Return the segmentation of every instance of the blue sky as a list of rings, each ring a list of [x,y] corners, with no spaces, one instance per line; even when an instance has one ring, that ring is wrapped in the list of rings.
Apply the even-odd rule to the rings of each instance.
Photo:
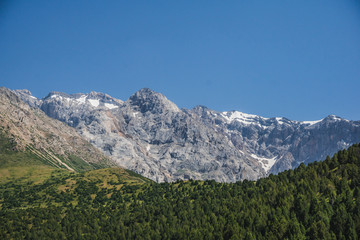
[[[296,120],[318,120],[332,113],[353,120],[360,120],[360,2],[356,0],[323,0],[285,1],[281,0],[203,1],[30,1],[23,0],[12,1],[2,0],[0,4],[0,85],[13,89],[28,89],[37,97],[44,97],[49,91],[60,91],[71,93],[95,91],[107,93],[112,96],[124,100],[141,88],[148,87],[165,95],[180,107],[191,108],[197,105],[204,105],[218,111],[236,110],[268,117],[281,116]]]

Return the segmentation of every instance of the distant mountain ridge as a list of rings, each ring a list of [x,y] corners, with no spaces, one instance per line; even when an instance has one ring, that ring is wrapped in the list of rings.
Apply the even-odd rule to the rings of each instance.
[[[134,94],[126,101],[119,100],[102,93],[77,94],[69,95],[64,93],[52,92],[43,99],[36,99],[28,90],[19,90],[13,91],[31,106],[42,109],[48,116],[62,121],[75,128],[77,132],[95,146],[111,157],[116,164],[134,171],[159,182],[180,179],[213,179],[224,182],[233,182],[244,179],[254,179],[295,167],[303,162],[308,163],[324,159],[325,157],[360,141],[360,121],[351,121],[332,115],[318,121],[294,121],[284,118],[265,118],[260,116],[242,113],[237,111],[219,112],[200,106],[190,109],[180,109],[163,95],[146,88],[140,90]]]

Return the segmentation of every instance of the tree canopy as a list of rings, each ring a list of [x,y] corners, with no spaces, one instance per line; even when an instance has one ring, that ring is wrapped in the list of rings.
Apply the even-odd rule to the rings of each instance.
[[[294,170],[290,170],[255,181],[246,181],[231,183],[218,183],[212,180],[204,181],[181,181],[160,184],[145,180],[139,176],[130,172],[111,169],[100,170],[77,174],[54,170],[49,177],[42,181],[37,182],[33,178],[1,182],[0,187],[0,239],[7,239],[183,239],[358,239],[360,231],[360,144],[355,144],[347,150],[343,150],[321,162],[315,162],[306,166],[302,164]]]

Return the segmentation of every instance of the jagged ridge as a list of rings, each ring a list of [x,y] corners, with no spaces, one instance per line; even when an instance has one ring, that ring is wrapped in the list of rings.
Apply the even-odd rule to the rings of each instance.
[[[157,181],[173,181],[177,179],[214,179],[218,181],[231,182],[244,179],[256,179],[270,173],[275,173],[298,166],[302,162],[307,163],[322,159],[352,144],[360,141],[360,121],[351,121],[332,115],[318,121],[294,121],[284,118],[266,118],[236,111],[224,112],[218,112],[199,105],[192,110],[180,109],[163,95],[146,88],[137,92],[124,102],[108,96],[107,101],[117,106],[113,108],[107,108],[102,105],[103,98],[99,95],[84,94],[68,95],[75,104],[69,104],[65,97],[53,97],[62,94],[54,93],[41,100],[37,99],[37,106],[50,116],[65,122],[71,126],[75,127],[80,134],[112,158],[119,165],[135,171]],[[18,93],[30,106],[35,99],[30,94]],[[98,105],[91,103],[90,99],[99,101]]]

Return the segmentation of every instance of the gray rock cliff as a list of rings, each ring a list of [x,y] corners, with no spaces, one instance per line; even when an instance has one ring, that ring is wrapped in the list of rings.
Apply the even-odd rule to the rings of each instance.
[[[63,93],[53,92],[43,99],[35,99],[28,91],[22,90],[15,91],[21,98],[31,106],[42,109],[48,116],[62,121],[73,127],[86,139],[109,156],[118,165],[135,171],[158,182],[171,181],[178,179],[212,179],[223,182],[232,182],[245,179],[253,180],[267,175],[296,167],[302,162],[307,163],[326,159],[325,157],[360,141],[360,121],[351,121],[331,115],[319,121],[305,122],[294,121],[284,118],[266,118],[236,111],[224,112],[219,112],[200,106],[190,109],[180,109],[163,95],[146,88],[135,93],[125,102],[101,93],[77,94],[70,95]]]

